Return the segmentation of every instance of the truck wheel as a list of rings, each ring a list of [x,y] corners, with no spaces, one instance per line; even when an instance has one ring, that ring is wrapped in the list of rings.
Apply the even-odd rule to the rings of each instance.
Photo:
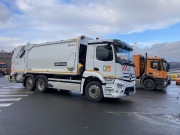
[[[29,76],[26,80],[26,88],[31,91],[34,89],[34,81],[33,77]]]
[[[155,85],[154,81],[150,79],[146,79],[143,84],[143,85],[146,90],[154,90],[155,89]]]
[[[94,81],[90,82],[89,82],[86,87],[85,90],[85,94],[88,99],[94,101],[100,101],[103,97],[102,85],[98,82]]]
[[[46,80],[42,77],[38,78],[38,79],[36,83],[36,88],[38,92],[45,93],[46,91]]]

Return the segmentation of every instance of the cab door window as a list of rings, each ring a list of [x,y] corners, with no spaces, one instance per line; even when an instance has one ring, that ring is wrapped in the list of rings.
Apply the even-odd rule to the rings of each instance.
[[[102,61],[112,61],[113,59],[113,54],[112,47],[110,46],[98,46],[96,49],[96,59]]]
[[[161,65],[159,61],[151,61],[151,68],[154,69],[161,70]]]

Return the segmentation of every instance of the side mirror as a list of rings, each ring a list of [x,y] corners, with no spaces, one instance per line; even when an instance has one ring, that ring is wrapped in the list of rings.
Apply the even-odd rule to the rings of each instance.
[[[171,70],[170,69],[170,65],[171,64],[167,63],[167,71]]]

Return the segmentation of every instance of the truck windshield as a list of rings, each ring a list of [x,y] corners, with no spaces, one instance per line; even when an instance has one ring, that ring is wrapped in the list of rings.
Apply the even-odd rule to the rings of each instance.
[[[163,66],[163,70],[166,71],[168,71],[168,64],[166,62],[162,62]]]
[[[6,68],[6,64],[0,64],[0,68]]]
[[[118,62],[124,61],[131,62],[132,62],[132,52],[123,48],[122,48],[119,46],[115,45],[115,48]]]

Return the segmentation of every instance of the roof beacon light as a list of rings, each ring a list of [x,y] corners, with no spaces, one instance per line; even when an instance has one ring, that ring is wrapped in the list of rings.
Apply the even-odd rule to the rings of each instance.
[[[85,35],[81,35],[80,38],[83,39],[85,38]]]

